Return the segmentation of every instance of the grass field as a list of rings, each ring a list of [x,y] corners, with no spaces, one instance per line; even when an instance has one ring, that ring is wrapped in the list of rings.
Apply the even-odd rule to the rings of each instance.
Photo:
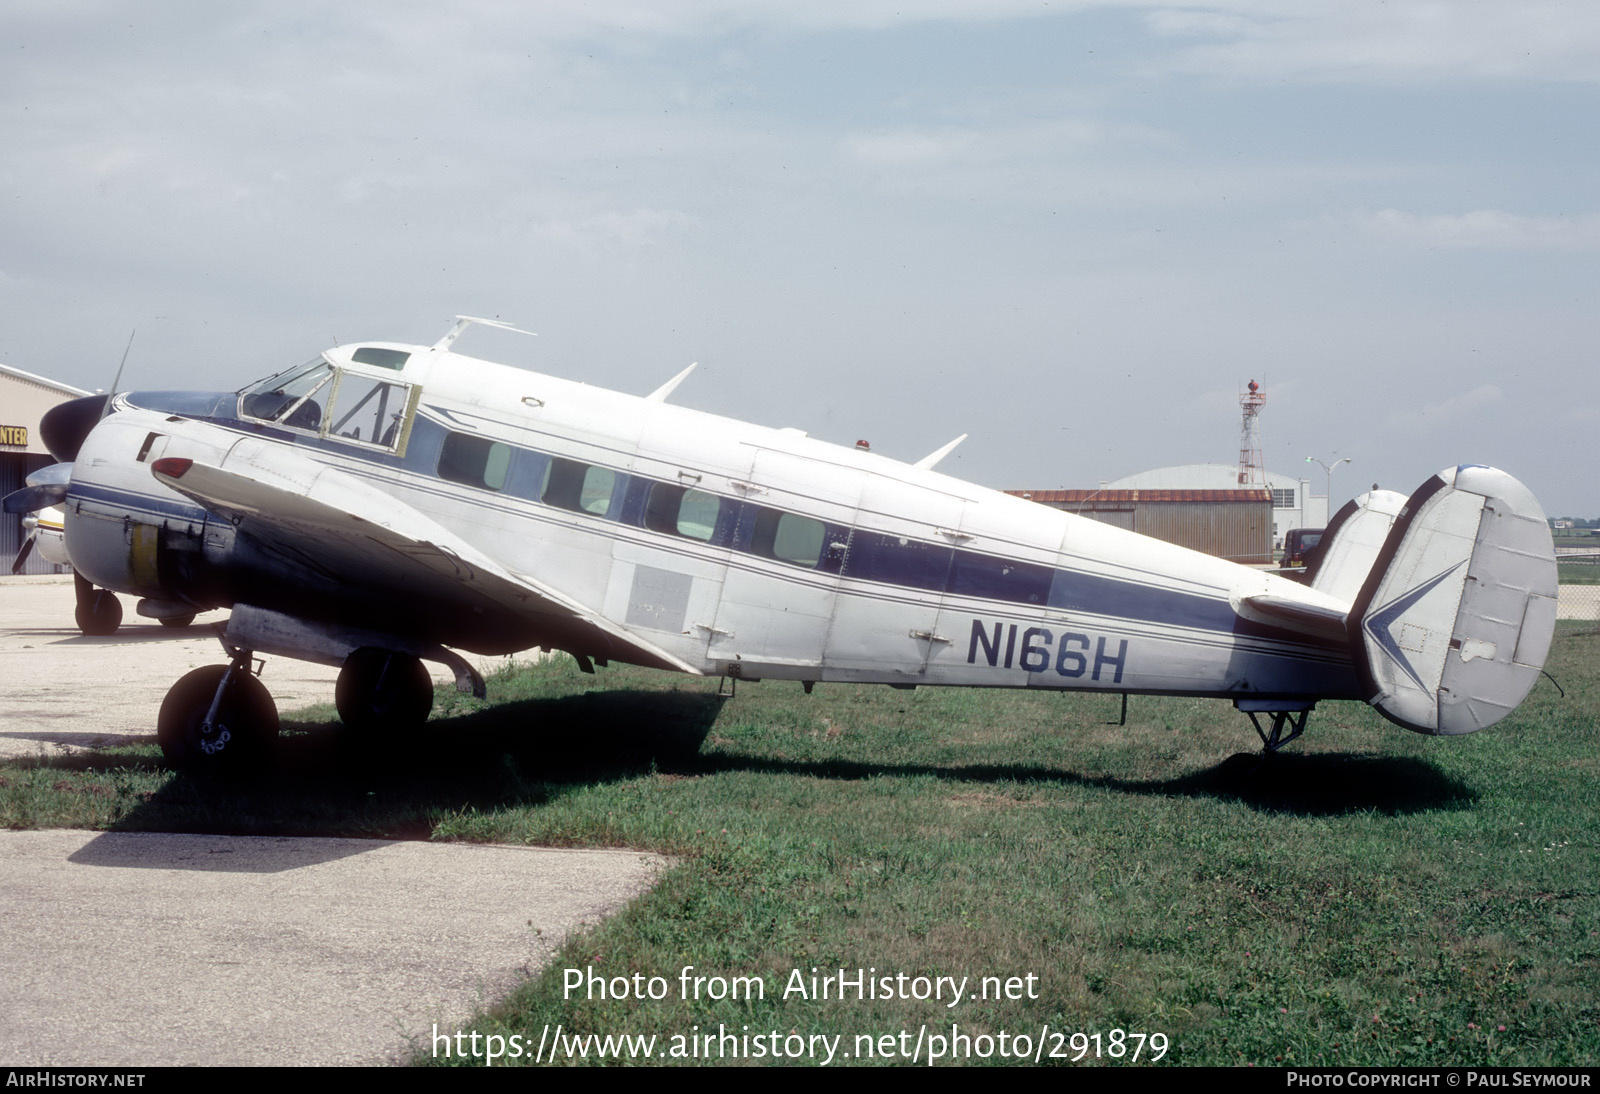
[[[1600,565],[1586,562],[1560,562],[1558,566],[1559,583],[1564,584],[1600,584]]]
[[[1103,1055],[1115,1030],[1168,1038],[1161,1064],[1593,1064],[1600,1059],[1600,748],[1600,636],[1592,625],[1560,624],[1546,680],[1507,723],[1465,739],[1427,739],[1396,729],[1359,704],[1328,704],[1313,714],[1307,738],[1263,761],[1247,722],[1224,702],[1133,697],[1122,727],[1117,697],[954,690],[741,684],[735,699],[718,698],[715,682],[616,668],[585,677],[565,660],[491,681],[491,703],[452,700],[418,741],[379,757],[344,752],[324,710],[289,721],[278,773],[227,789],[163,772],[153,749],[0,766],[0,821],[12,827],[67,826],[250,833],[307,833],[649,848],[681,860],[649,895],[569,943],[550,967],[468,1028],[536,1043],[547,1024],[569,1035],[634,1033],[668,1038],[710,1031],[832,1037],[857,1063],[858,1035],[933,1033],[1031,1037],[1030,1045],[1077,1054],[1069,1033],[1096,1035]],[[1023,998],[975,1002],[784,998],[793,971],[811,969],[896,975],[1012,978]],[[658,1001],[564,998],[564,969],[662,977],[668,996]],[[701,976],[760,978],[764,1000],[680,999],[683,967]]]

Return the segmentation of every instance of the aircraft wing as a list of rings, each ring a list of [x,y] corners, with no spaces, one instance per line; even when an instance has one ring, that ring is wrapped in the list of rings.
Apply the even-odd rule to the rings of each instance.
[[[458,609],[467,628],[474,618],[511,613],[541,639],[528,643],[701,675],[700,670],[533,577],[514,573],[417,510],[344,472],[302,460],[282,461],[257,451],[239,470],[176,457],[157,459],[151,469],[157,480],[233,524],[240,534],[333,580],[380,597]],[[469,643],[446,638],[446,643],[473,649]]]

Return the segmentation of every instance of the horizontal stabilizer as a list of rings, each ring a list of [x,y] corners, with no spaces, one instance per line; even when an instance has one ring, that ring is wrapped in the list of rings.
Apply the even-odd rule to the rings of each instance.
[[[1254,618],[1313,636],[1343,640],[1347,635],[1346,612],[1340,608],[1272,594],[1259,594],[1245,598],[1243,606],[1247,617]]]
[[[1511,712],[1531,690],[1547,656],[1555,621],[1557,578],[1552,541],[1545,515],[1527,488],[1506,473],[1476,464],[1442,471],[1414,493],[1396,519],[1352,610],[1354,657],[1373,706],[1396,724],[1426,734],[1463,734],[1492,725]]]

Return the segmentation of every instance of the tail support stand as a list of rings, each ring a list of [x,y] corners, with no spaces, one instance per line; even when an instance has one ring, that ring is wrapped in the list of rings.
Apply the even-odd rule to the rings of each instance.
[[[1314,707],[1314,702],[1293,703],[1280,700],[1235,700],[1235,707],[1249,716],[1255,729],[1262,741],[1264,753],[1271,754],[1303,735],[1308,714]],[[1271,718],[1270,731],[1264,728],[1258,716],[1262,714],[1268,714]]]

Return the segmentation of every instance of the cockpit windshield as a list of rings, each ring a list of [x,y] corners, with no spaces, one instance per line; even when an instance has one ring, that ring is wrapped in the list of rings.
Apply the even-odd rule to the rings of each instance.
[[[268,378],[243,391],[241,409],[246,416],[302,429],[318,430],[323,420],[325,407],[334,373],[332,366],[321,356],[299,368],[287,371]]]

